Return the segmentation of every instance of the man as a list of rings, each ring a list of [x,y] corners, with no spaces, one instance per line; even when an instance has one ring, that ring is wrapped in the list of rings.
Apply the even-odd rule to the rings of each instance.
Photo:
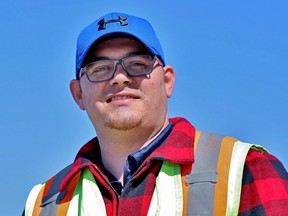
[[[46,182],[35,186],[28,197],[24,215],[195,215],[288,215],[288,175],[280,161],[260,147],[240,142],[235,139],[214,134],[195,131],[194,127],[186,120],[182,118],[169,119],[167,113],[167,100],[172,94],[175,81],[174,69],[166,64],[161,46],[151,25],[144,19],[121,13],[110,13],[100,18],[88,26],[80,33],[77,43],[76,66],[76,79],[71,81],[70,86],[71,92],[79,108],[86,111],[98,135],[83,146],[78,153],[73,164],[67,167]]]

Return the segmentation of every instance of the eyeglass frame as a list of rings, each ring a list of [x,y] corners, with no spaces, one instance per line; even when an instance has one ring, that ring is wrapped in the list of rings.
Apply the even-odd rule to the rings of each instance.
[[[80,68],[79,75],[79,79],[78,77],[79,81],[85,73],[87,78],[90,82],[95,83],[109,81],[115,77],[115,72],[116,74],[118,64],[122,66],[122,69],[126,72],[129,77],[147,76],[149,75],[153,72],[154,68],[154,65],[156,61],[163,67],[164,66],[162,62],[161,61],[157,61],[160,59],[156,56],[158,55],[150,54],[142,54],[138,55],[135,55],[129,56],[119,59],[115,59],[99,60],[93,61]],[[99,62],[100,61],[104,61],[113,62],[114,64],[114,70],[110,78],[103,80],[97,80],[95,81],[90,79],[90,78],[86,70],[87,65],[89,65],[95,62]],[[152,58],[151,65],[151,70],[149,73],[145,73],[137,75],[134,75],[128,72],[123,63],[125,60],[136,56],[149,56]]]

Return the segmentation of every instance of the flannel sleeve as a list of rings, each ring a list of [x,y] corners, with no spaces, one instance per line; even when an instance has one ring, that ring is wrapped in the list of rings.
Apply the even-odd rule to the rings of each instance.
[[[288,176],[287,172],[281,162],[274,156],[268,153],[254,150],[250,150],[247,156],[244,167],[240,205],[239,212],[239,216],[253,216],[257,215],[266,216],[276,215],[279,216],[288,216]]]

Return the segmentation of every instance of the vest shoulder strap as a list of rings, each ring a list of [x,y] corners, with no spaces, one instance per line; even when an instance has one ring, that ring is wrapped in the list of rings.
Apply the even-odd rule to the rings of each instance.
[[[186,183],[190,185],[188,192],[187,211],[187,215],[193,216],[206,215],[237,215],[238,213],[242,183],[243,171],[246,157],[250,148],[263,151],[266,151],[262,146],[241,142],[234,138],[213,133],[197,131],[195,142],[195,161],[192,166],[192,170],[190,174],[186,176]]]
[[[218,174],[217,170],[218,158],[219,153],[223,136],[217,134],[205,132],[198,132],[197,136],[201,135],[198,140],[197,146],[195,154],[195,163],[193,164],[191,173],[186,177],[186,183],[190,184],[188,195],[187,211],[187,215],[214,215],[214,197],[215,185],[218,179]]]
[[[56,205],[56,200],[62,199],[66,195],[66,191],[60,192],[60,185],[62,181],[67,174],[71,169],[73,165],[74,164],[71,164],[59,172],[54,176],[47,181],[42,184],[41,184],[34,186],[29,195],[25,206],[25,216],[28,215],[38,215],[38,213],[42,215],[53,215],[51,211],[51,209],[55,209],[56,208],[51,208],[51,206],[49,206],[49,211],[45,210],[45,206],[47,206],[47,204],[51,204],[54,202]],[[36,214],[34,213],[37,212]]]
[[[47,188],[47,192],[43,198],[42,203],[41,205],[43,206],[57,198],[61,200],[66,194],[66,191],[64,191],[60,193],[60,186],[62,182],[65,177],[70,171],[73,165],[74,164],[70,164],[70,165],[66,167],[59,172],[53,177],[49,180],[48,180],[46,184],[49,182],[49,188]],[[61,194],[61,196],[57,196],[60,194]]]

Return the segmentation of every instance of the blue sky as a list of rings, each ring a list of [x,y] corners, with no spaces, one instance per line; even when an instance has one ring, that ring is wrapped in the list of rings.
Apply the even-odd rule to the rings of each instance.
[[[223,1],[169,1],[159,0],[131,1],[65,0],[59,1],[29,0],[23,1],[15,0],[1,2],[0,15],[1,41],[0,46],[1,90],[2,94],[0,112],[1,150],[0,155],[1,173],[1,195],[0,202],[1,215],[20,215],[23,209],[28,194],[32,186],[49,178],[72,161],[79,148],[96,134],[85,113],[79,110],[69,92],[69,81],[74,78],[75,50],[76,39],[81,29],[103,14],[113,11],[117,11],[134,14],[148,19],[155,28],[163,47],[167,63],[174,66],[177,76],[176,88],[172,97],[169,101],[169,116],[184,116],[198,129],[232,136],[246,142],[261,144],[280,159],[286,168],[288,167],[287,133],[288,107],[288,75],[288,24],[287,1],[282,0],[272,1],[263,0]]]

